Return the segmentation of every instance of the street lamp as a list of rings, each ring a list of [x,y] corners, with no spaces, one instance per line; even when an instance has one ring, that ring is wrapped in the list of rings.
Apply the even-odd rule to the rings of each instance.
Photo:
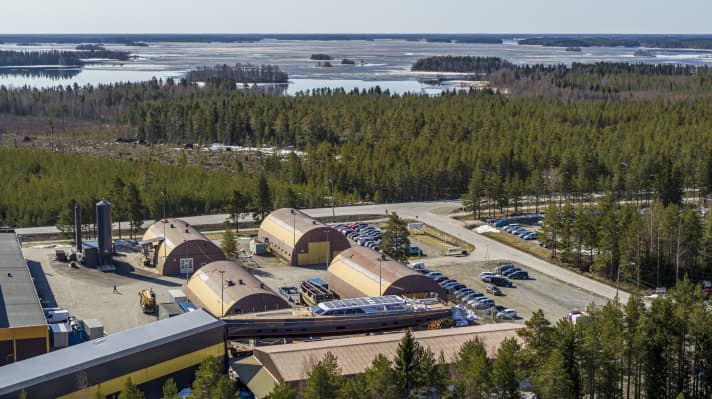
[[[165,263],[167,255],[166,238],[166,222],[167,224],[166,215],[166,209],[165,194],[162,190],[161,192],[163,208],[163,244],[162,244],[164,248],[164,263]]]
[[[383,256],[377,258],[377,259],[379,263],[379,296],[382,296],[382,264]]]
[[[218,270],[218,271],[221,275],[221,317],[225,317],[224,310],[224,270]]]
[[[293,258],[296,254],[296,211],[292,208],[290,211],[293,217],[293,249],[292,247],[293,254]],[[292,260],[293,265],[297,266],[294,257]]]
[[[333,179],[329,178],[329,183],[331,191],[331,203],[332,213],[332,217],[335,217],[335,210],[334,206],[335,201],[334,192],[334,183]]]

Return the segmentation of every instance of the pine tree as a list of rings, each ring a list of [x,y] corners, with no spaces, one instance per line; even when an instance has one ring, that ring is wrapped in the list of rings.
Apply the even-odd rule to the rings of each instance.
[[[339,368],[337,358],[331,352],[327,352],[322,360],[316,363],[309,372],[302,395],[303,399],[336,399],[343,383],[343,378],[341,374],[341,369]]]
[[[382,251],[396,260],[403,261],[407,260],[408,254],[408,248],[410,244],[409,235],[406,223],[393,211],[389,216],[386,228],[384,230],[381,243],[379,245]]]
[[[398,395],[398,388],[392,362],[382,354],[378,354],[374,359],[370,367],[364,371],[365,390],[369,399],[401,399]]]
[[[220,368],[220,359],[213,357],[207,357],[201,362],[197,371],[196,372],[191,391],[191,398],[200,399],[213,399],[215,388],[219,379],[223,374]]]
[[[337,399],[369,399],[368,392],[366,386],[365,379],[363,375],[355,375],[346,379],[344,383],[338,393]]]
[[[124,386],[121,391],[118,398],[121,399],[144,399],[145,397],[143,393],[132,381],[130,377],[125,381]]]
[[[237,243],[236,245],[235,235],[232,230],[230,225],[226,223],[226,227],[222,237],[221,248],[227,259],[232,259],[235,257],[235,253],[237,249]]]
[[[520,348],[516,340],[512,338],[507,338],[501,344],[497,352],[497,356],[493,363],[491,376],[494,392],[499,399],[519,399],[519,381],[517,373],[519,369],[518,360],[518,355]]]
[[[297,399],[298,395],[298,390],[287,383],[283,382],[275,385],[272,390],[267,397],[267,399]]]
[[[232,216],[235,227],[235,231],[238,232],[239,230],[239,218],[241,213],[245,212],[248,206],[249,202],[249,197],[241,192],[237,190],[233,190],[231,199],[229,205],[229,211]]]
[[[418,373],[420,365],[420,359],[422,348],[416,341],[410,329],[408,329],[399,343],[394,362],[394,372],[399,392],[399,396],[405,399],[415,395],[415,391],[418,383]]]
[[[179,393],[175,382],[172,378],[168,378],[163,385],[162,392],[163,392],[162,399],[179,399]]]
[[[453,381],[455,389],[455,397],[462,398],[484,398],[489,396],[491,384],[491,364],[487,357],[486,349],[480,340],[476,339],[474,340],[465,342],[462,346],[453,365],[453,372],[454,376]]]
[[[272,194],[266,177],[263,173],[258,178],[257,185],[254,208],[259,212],[260,216],[260,220],[263,220],[266,214],[272,210]]]

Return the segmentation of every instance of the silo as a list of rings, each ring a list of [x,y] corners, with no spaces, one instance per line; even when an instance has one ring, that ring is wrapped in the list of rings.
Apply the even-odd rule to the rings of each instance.
[[[107,200],[102,200],[96,204],[97,239],[98,249],[100,261],[103,264],[109,263],[111,255],[113,251],[112,240],[111,204]]]
[[[75,219],[75,237],[77,252],[82,252],[82,233],[81,229],[82,225],[81,220],[81,205],[77,202],[74,209],[75,211],[74,215]]]

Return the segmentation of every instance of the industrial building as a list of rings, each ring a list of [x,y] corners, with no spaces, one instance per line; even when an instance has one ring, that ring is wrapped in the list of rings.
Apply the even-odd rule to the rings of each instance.
[[[231,366],[236,372],[241,381],[259,398],[265,398],[275,385],[285,382],[296,387],[305,381],[312,365],[323,358],[328,351],[336,356],[342,374],[348,376],[362,373],[371,366],[376,355],[382,354],[393,359],[404,333],[397,333],[288,344],[259,347],[254,349],[253,355],[236,361]],[[524,326],[513,323],[495,324],[447,329],[414,332],[415,339],[421,346],[429,348],[437,356],[442,353],[447,364],[454,362],[462,345],[468,341],[477,339],[482,342],[489,358],[494,358],[501,343],[508,338],[518,339],[516,331]]]
[[[374,250],[364,247],[352,247],[335,257],[329,266],[325,278],[331,289],[339,294],[341,298],[350,298],[368,296],[393,295],[401,295],[409,297],[421,298],[431,295],[436,295],[444,299],[448,298],[445,291],[433,280]]]
[[[328,264],[336,255],[350,247],[348,239],[332,228],[312,218],[300,211],[290,208],[284,208],[274,211],[267,216],[259,227],[258,239],[268,245],[273,254],[282,258],[289,264],[293,266],[299,266],[323,264]]]
[[[13,229],[0,229],[0,366],[26,359],[49,352],[49,336],[47,322],[34,283],[27,264],[23,256],[20,243]]]
[[[186,293],[189,300],[199,307],[203,308],[218,317],[243,313],[248,313],[289,308],[287,301],[264,285],[264,284],[254,277],[236,261],[216,261],[208,264],[199,269],[190,279],[187,285]]]
[[[122,388],[128,377],[149,397],[160,397],[162,385],[167,378],[174,378],[178,387],[189,386],[201,361],[208,357],[216,357],[225,362],[226,346],[224,336],[224,323],[201,309],[155,322],[39,356],[3,367],[0,373],[0,399],[16,399],[23,389],[29,398],[73,398],[94,397],[98,391],[104,396],[116,395]]]
[[[162,219],[150,226],[145,233],[141,242],[145,263],[150,266],[154,266],[163,275],[191,274],[208,263],[226,259],[221,249],[210,240],[188,223],[179,219]]]

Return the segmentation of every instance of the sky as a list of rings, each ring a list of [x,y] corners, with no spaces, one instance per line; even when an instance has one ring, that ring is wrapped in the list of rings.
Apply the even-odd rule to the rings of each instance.
[[[199,0],[4,0],[0,11],[3,15],[0,33],[216,33],[549,33],[712,34],[709,18],[712,13],[712,0],[408,0]]]

